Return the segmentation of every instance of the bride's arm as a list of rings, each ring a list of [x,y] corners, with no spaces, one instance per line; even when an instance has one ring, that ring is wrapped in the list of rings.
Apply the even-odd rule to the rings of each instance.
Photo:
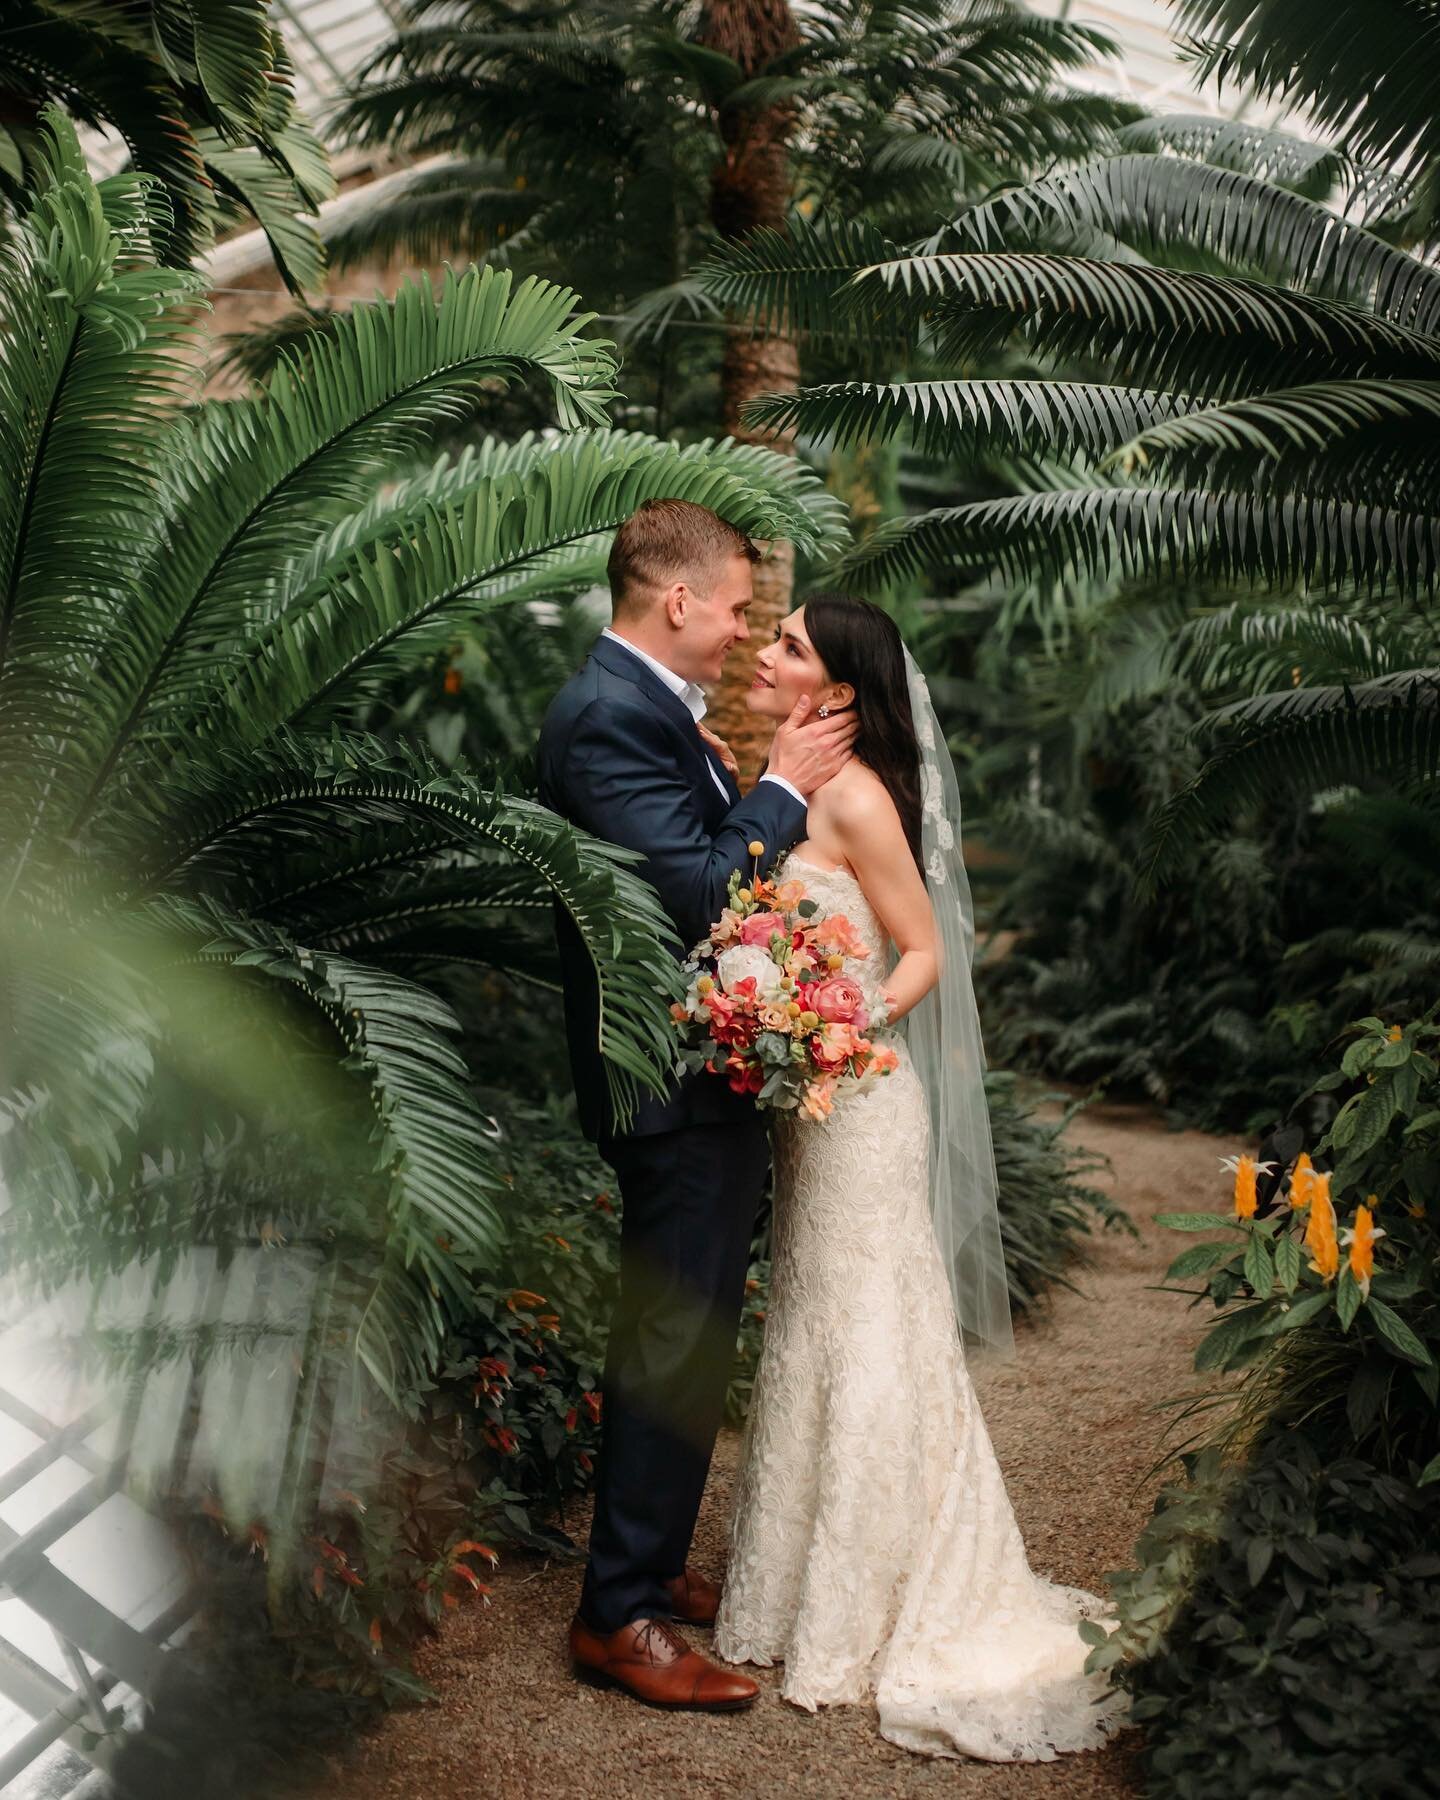
[[[870,904],[896,946],[899,958],[885,986],[892,1020],[905,1016],[938,982],[938,958],[934,916],[925,883],[912,855],[895,803],[877,779],[845,785],[845,792],[835,794],[831,816],[835,835]]]

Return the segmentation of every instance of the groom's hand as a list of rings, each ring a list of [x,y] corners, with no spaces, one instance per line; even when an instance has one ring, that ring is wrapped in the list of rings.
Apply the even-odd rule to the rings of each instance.
[[[859,723],[852,712],[846,712],[829,719],[807,723],[811,706],[811,696],[803,695],[774,735],[766,773],[782,777],[808,798],[834,776],[850,758]]]

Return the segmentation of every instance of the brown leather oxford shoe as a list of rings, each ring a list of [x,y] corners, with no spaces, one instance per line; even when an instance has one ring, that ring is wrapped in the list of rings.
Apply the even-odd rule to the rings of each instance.
[[[720,1586],[687,1564],[682,1574],[667,1583],[671,1614],[676,1620],[696,1626],[712,1626],[716,1620],[721,1596]]]
[[[593,1684],[619,1687],[649,1705],[676,1710],[733,1711],[749,1706],[759,1693],[758,1685],[749,1678],[716,1665],[691,1648],[664,1619],[639,1619],[606,1636],[591,1630],[577,1616],[570,1626],[569,1644],[578,1677]]]

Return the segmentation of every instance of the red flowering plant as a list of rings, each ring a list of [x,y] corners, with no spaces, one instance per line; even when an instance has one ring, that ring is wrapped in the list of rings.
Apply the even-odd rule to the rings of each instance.
[[[841,913],[824,914],[799,880],[780,883],[757,872],[764,845],[755,841],[748,848],[756,863],[749,882],[737,870],[729,882],[729,904],[684,965],[686,996],[671,1009],[681,1042],[680,1062],[691,1070],[704,1069],[727,1080],[734,1091],[753,1095],[759,1106],[779,1111],[803,1110],[812,1121],[827,1121],[837,1099],[861,1090],[898,1066],[896,1051],[880,1040],[886,1020],[886,1001],[863,967],[870,954],[852,923]]]

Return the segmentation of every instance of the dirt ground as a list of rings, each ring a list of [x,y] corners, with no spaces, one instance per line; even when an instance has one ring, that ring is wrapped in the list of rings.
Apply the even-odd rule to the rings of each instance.
[[[660,1795],[740,1800],[793,1796],[800,1800],[916,1800],[922,1796],[1087,1800],[1139,1794],[1133,1729],[1099,1751],[1026,1766],[924,1759],[880,1740],[869,1708],[839,1708],[812,1717],[779,1699],[777,1671],[755,1671],[765,1685],[755,1707],[738,1715],[669,1714],[644,1708],[621,1694],[580,1686],[570,1675],[564,1638],[578,1588],[578,1565],[512,1553],[498,1571],[492,1605],[458,1613],[422,1659],[421,1672],[439,1693],[439,1705],[391,1715],[348,1756],[314,1800],[602,1800],[653,1800]],[[1172,1132],[1144,1108],[1097,1104],[1070,1127],[1074,1141],[1110,1157],[1114,1175],[1098,1178],[1130,1213],[1141,1237],[1114,1231],[1095,1237],[1089,1262],[1074,1274],[1080,1293],[1057,1290],[1047,1315],[1017,1332],[1017,1361],[975,1379],[1035,1570],[1101,1592],[1106,1572],[1126,1565],[1161,1478],[1146,1478],[1172,1414],[1157,1403],[1193,1388],[1190,1360],[1202,1326],[1181,1296],[1153,1291],[1181,1240],[1153,1224],[1154,1214],[1218,1200],[1217,1158],[1234,1147],[1195,1132]],[[692,1559],[713,1575],[723,1571],[726,1514],[739,1438],[728,1432],[719,1443]]]

